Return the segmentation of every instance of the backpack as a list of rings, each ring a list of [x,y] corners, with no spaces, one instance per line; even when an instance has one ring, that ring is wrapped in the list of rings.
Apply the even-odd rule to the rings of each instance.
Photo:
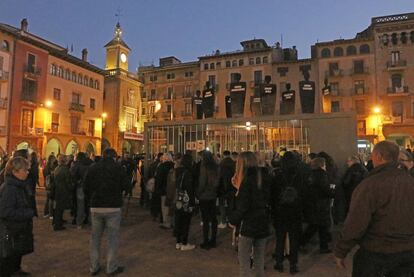
[[[294,204],[298,201],[299,197],[299,194],[297,189],[292,184],[295,179],[297,175],[297,173],[292,179],[292,183],[289,183],[285,175],[283,175],[284,178],[287,184],[283,189],[281,194],[280,197],[280,205],[285,206],[290,206]]]

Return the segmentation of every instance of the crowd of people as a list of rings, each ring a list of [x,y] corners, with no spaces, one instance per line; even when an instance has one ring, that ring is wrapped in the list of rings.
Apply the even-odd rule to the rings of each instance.
[[[140,187],[140,205],[149,209],[154,221],[159,222],[160,229],[171,230],[176,240],[175,249],[182,251],[194,250],[197,243],[190,243],[189,236],[192,218],[199,212],[201,217],[202,240],[198,242],[200,248],[206,251],[218,247],[217,234],[219,229],[230,228],[233,235],[231,243],[237,251],[241,276],[264,276],[265,249],[273,235],[277,244],[272,255],[275,260],[274,269],[279,272],[285,272],[284,259],[289,260],[289,273],[296,274],[299,270],[299,251],[306,252],[311,239],[318,233],[320,254],[334,253],[338,266],[343,267],[345,257],[355,245],[359,244],[360,248],[354,257],[353,277],[386,276],[407,276],[402,272],[414,272],[414,223],[406,218],[414,217],[414,160],[410,150],[401,150],[393,143],[385,141],[376,145],[368,162],[361,160],[359,156],[350,156],[347,160],[345,173],[341,175],[333,158],[325,152],[311,153],[305,156],[298,152],[284,149],[267,161],[262,153],[224,151],[221,155],[205,151],[199,153],[200,160],[195,160],[193,153],[159,153],[144,171],[144,159],[133,158],[126,154],[121,157],[111,148],[104,150],[102,157],[89,157],[80,151],[76,156],[50,155],[42,166],[47,197],[42,216],[52,219],[53,231],[65,230],[64,210],[71,210],[72,223],[80,229],[91,224],[90,274],[97,275],[102,270],[99,262],[101,239],[105,230],[108,234],[108,243],[106,271],[108,275],[117,275],[124,271],[117,258],[123,197],[132,195],[132,190],[135,185]],[[37,216],[35,192],[39,181],[39,164],[36,154],[23,150],[18,150],[8,159],[3,159],[0,170],[0,237],[5,234],[19,242],[18,247],[14,246],[8,251],[1,251],[0,264],[1,276],[24,276],[30,274],[21,270],[22,256],[34,252],[32,218]],[[343,230],[332,249],[331,225],[344,222]],[[7,246],[7,240],[2,240],[1,247]]]

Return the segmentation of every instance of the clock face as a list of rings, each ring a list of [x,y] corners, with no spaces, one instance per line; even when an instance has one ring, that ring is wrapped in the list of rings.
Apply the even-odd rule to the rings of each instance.
[[[123,63],[125,63],[127,61],[127,57],[125,53],[121,53],[120,58]]]

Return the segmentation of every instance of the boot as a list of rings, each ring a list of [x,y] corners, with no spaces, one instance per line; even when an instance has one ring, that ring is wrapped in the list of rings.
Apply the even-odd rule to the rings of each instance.
[[[284,270],[283,263],[277,262],[276,263],[274,266],[274,269],[280,272],[280,273],[284,272]]]
[[[297,269],[297,264],[291,264],[290,267],[290,274],[293,275],[299,272],[298,267]]]

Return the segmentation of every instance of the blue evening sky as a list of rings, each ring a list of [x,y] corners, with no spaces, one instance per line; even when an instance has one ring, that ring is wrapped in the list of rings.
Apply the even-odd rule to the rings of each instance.
[[[120,22],[123,28],[124,39],[133,51],[130,56],[130,71],[134,71],[139,64],[147,65],[153,63],[157,65],[159,58],[172,55],[184,61],[196,60],[198,56],[210,54],[215,50],[230,51],[240,49],[240,41],[255,38],[263,38],[271,45],[280,40],[283,34],[283,47],[297,46],[300,58],[310,57],[310,46],[318,41],[327,41],[342,38],[351,38],[369,26],[371,17],[394,14],[414,12],[414,0],[349,0],[343,1],[329,0],[158,0],[6,0],[0,0],[0,22],[19,27],[21,19],[26,17],[29,22],[29,31],[62,46],[74,46],[73,54],[79,57],[82,48],[88,48],[90,62],[104,68],[105,58],[105,51],[103,47],[113,36],[114,27],[117,21],[115,15],[120,6],[122,15]]]

